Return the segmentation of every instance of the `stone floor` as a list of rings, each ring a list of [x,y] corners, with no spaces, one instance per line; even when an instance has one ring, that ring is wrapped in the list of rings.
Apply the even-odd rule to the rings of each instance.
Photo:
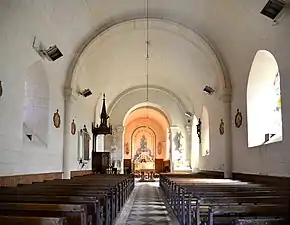
[[[115,224],[118,225],[175,225],[179,224],[173,214],[169,207],[168,208],[164,202],[163,196],[160,190],[157,182],[152,182],[148,183],[144,182],[140,183],[136,182],[135,188],[130,198],[124,207],[122,211]]]

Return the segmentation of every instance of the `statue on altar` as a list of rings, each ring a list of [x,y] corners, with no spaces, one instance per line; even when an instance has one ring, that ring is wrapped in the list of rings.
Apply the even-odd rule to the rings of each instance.
[[[147,140],[144,134],[141,138],[140,141],[140,147],[137,149],[133,159],[135,170],[150,169],[154,169],[154,157],[152,153],[152,150],[147,147]]]

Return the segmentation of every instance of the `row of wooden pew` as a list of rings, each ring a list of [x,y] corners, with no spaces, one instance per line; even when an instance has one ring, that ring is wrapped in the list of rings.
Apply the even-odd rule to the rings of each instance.
[[[275,188],[252,183],[247,183],[239,181],[220,179],[216,179],[200,178],[197,174],[196,179],[193,174],[192,177],[179,177],[175,175],[165,174],[160,174],[160,187],[173,211],[182,225],[197,225],[204,224],[208,225],[219,224],[233,224],[246,225],[253,224],[257,225],[262,224],[274,225],[281,224],[289,224],[289,199],[290,193],[288,188]]]
[[[133,175],[112,175],[99,174],[97,175],[88,175],[65,180],[59,179],[29,184],[18,185],[17,187],[4,187],[0,188],[0,225],[10,225],[18,224],[25,225],[102,225],[108,225],[112,224],[118,213],[122,208],[134,188],[134,179]]]

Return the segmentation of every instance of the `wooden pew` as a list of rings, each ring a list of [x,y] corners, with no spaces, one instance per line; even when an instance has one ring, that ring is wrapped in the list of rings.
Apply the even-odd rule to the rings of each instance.
[[[43,217],[29,217],[11,216],[0,216],[0,224],[3,225],[67,225],[66,220],[65,218],[61,218],[53,217],[55,218]]]
[[[92,221],[92,224],[96,225],[97,224],[103,224],[103,210],[100,206],[99,201],[96,197],[80,196],[57,196],[35,195],[0,195],[0,202],[29,203],[35,203],[56,204],[67,204],[86,205],[87,209],[88,216],[88,221]]]
[[[73,186],[66,184],[55,186],[44,186],[40,188],[37,186],[29,185],[24,188],[9,188],[0,190],[0,195],[8,195],[6,194],[14,195],[12,194],[20,195],[18,194],[27,195],[41,195],[52,196],[56,195],[63,196],[67,195],[72,196],[83,196],[94,197],[98,198],[100,203],[103,207],[105,220],[106,220],[108,225],[116,216],[114,212],[116,211],[114,205],[114,199],[110,201],[109,197],[114,195],[110,192],[110,188],[106,187],[100,188],[96,186],[87,186],[81,185]],[[113,205],[110,203],[113,202]]]
[[[235,219],[232,223],[232,225],[266,225],[264,224],[271,225],[277,225],[286,224],[284,220],[280,218],[245,218],[243,219]]]
[[[0,203],[0,215],[5,216],[17,216],[26,217],[24,216],[33,217],[65,217],[68,225],[88,225],[86,207],[82,205],[55,204],[49,204],[29,203]]]
[[[84,177],[77,177],[76,179],[66,180],[61,180],[42,182],[38,182],[32,185],[20,185],[15,188],[0,188],[0,201],[6,201],[12,202],[12,200],[7,200],[6,196],[17,196],[13,198],[18,202],[20,201],[25,202],[31,202],[28,196],[37,196],[31,198],[38,202],[42,200],[35,200],[40,196],[46,196],[43,199],[44,202],[63,203],[72,203],[74,204],[83,203],[87,206],[92,206],[88,208],[89,217],[91,214],[92,220],[96,224],[102,224],[101,217],[102,212],[101,211],[103,205],[104,209],[105,218],[105,224],[111,224],[117,213],[121,208],[127,199],[134,187],[134,180],[132,176],[125,175],[119,176],[107,176],[91,175]],[[122,195],[122,202],[120,203],[118,208],[113,209],[108,203],[110,201],[114,202],[114,196],[119,199]],[[75,198],[81,198],[79,197],[95,198],[95,202],[81,202]],[[112,192],[112,186],[120,186],[122,187],[118,189],[118,193]],[[66,195],[69,199],[65,199]],[[56,194],[59,197],[55,197]]]
[[[265,214],[269,216],[272,212],[276,215],[285,216],[288,212],[288,199],[278,197],[282,193],[289,197],[289,190],[271,190],[270,188],[261,186],[262,185],[240,183],[236,182],[225,184],[222,182],[218,184],[216,179],[214,183],[207,183],[200,180],[198,182],[194,182],[195,180],[190,178],[186,179],[182,178],[168,178],[162,175],[160,177],[160,188],[164,191],[167,198],[178,218],[182,224],[192,224],[192,222],[199,224],[202,217],[206,218],[206,222],[212,224],[214,216],[218,215],[220,220],[222,214],[224,219],[234,219],[226,215],[231,214],[249,216],[253,214],[260,216]],[[259,196],[258,200],[247,196]],[[275,205],[271,204],[269,207],[269,203],[275,203]],[[270,194],[275,196],[267,196]],[[224,196],[228,196],[225,199]]]

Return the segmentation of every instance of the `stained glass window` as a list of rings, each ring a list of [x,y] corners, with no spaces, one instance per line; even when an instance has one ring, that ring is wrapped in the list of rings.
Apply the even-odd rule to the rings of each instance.
[[[275,134],[276,134],[275,138],[282,135],[281,132],[282,128],[282,124],[281,105],[281,98],[280,81],[280,77],[279,73],[277,73],[274,79],[273,86],[273,107],[273,111],[272,125],[273,123],[270,133]]]
[[[275,106],[274,111],[276,112],[280,112],[281,110],[281,98],[280,83],[280,76],[278,72],[275,77],[274,84],[273,83],[274,87],[275,102]]]

